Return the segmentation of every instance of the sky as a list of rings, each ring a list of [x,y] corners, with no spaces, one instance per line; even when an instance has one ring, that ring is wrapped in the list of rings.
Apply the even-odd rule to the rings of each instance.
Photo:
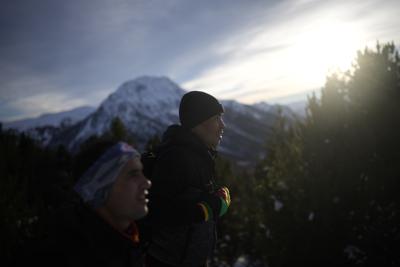
[[[305,99],[311,92],[320,90],[328,73],[349,68],[356,55],[356,51],[366,46],[374,47],[378,39],[382,43],[392,41],[399,47],[400,41],[400,0],[280,0],[205,0],[201,1],[189,0],[68,0],[40,0],[36,1],[10,0],[0,0],[0,121],[8,121],[37,116],[43,113],[59,112],[86,105],[95,107],[123,83],[143,75],[168,77],[184,89],[205,91],[221,99],[234,99],[243,103],[253,103],[263,101],[274,103],[286,103]]]

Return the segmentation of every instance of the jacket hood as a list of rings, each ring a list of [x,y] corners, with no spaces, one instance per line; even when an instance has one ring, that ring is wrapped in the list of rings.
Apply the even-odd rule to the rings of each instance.
[[[160,149],[162,149],[166,147],[175,146],[187,147],[193,150],[197,151],[201,153],[205,153],[209,154],[213,157],[216,157],[217,151],[209,149],[202,141],[199,137],[198,137],[192,132],[186,128],[180,125],[175,124],[168,127],[164,134],[163,133]]]

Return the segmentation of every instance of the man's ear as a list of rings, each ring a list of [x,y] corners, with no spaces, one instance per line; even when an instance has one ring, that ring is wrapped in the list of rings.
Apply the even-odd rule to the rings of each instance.
[[[191,132],[196,133],[194,134],[199,134],[199,130],[200,124],[197,125],[191,129]]]

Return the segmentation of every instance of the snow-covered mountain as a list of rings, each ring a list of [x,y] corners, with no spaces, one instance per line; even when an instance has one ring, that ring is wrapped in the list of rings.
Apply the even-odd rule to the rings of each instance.
[[[50,126],[53,127],[66,127],[71,125],[83,119],[91,113],[95,111],[95,107],[83,106],[67,111],[60,112],[56,113],[44,114],[36,118],[32,118],[14,121],[12,122],[4,123],[3,126],[6,130],[11,128],[20,131],[25,131],[33,128]]]
[[[68,127],[61,128],[41,127],[30,130],[37,139],[48,145],[64,145],[73,151],[77,150],[80,144],[92,135],[101,135],[109,130],[112,121],[116,116],[123,122],[129,133],[133,135],[141,150],[148,140],[155,135],[161,136],[167,126],[179,122],[178,115],[178,109],[180,100],[185,91],[167,77],[154,77],[144,76],[124,83],[104,100],[97,109],[80,121]],[[246,105],[233,101],[222,101],[225,108],[224,120],[226,127],[220,149],[222,154],[243,164],[255,161],[265,154],[265,145],[277,114],[277,108],[267,108],[267,104],[263,105]]]
[[[292,110],[292,109],[287,106],[282,105],[278,104],[271,104],[264,102],[260,102],[253,104],[253,106],[266,112],[274,113],[278,113],[279,110],[281,110],[283,116],[290,118],[292,118],[296,115],[295,114]]]
[[[307,101],[305,100],[301,100],[299,101],[291,102],[284,105],[276,104],[271,104],[264,102],[259,102],[252,105],[256,107],[263,110],[267,112],[277,113],[279,109],[281,109],[283,115],[289,118],[305,118],[306,116],[306,111]]]
[[[229,157],[233,158],[240,163],[246,164],[249,162],[253,162],[265,155],[265,144],[270,134],[277,115],[277,113],[262,110],[252,105],[246,105],[232,100],[230,101],[221,101],[225,109],[224,119],[226,126],[223,139],[221,143],[220,151]]]
[[[306,116],[306,110],[308,101],[306,100],[302,100],[304,101],[297,101],[289,103],[287,105],[293,112],[302,118],[305,118]]]
[[[178,122],[178,107],[180,99],[185,91],[169,79],[165,77],[158,78],[143,76],[123,84],[113,93],[108,96],[100,105],[98,109],[85,119],[72,127],[55,136],[52,144],[65,144],[69,149],[74,150],[85,140],[92,135],[101,135],[109,130],[110,125],[113,119],[117,117],[124,123],[129,133],[133,134],[139,145],[144,145],[150,137],[161,133],[167,125]]]

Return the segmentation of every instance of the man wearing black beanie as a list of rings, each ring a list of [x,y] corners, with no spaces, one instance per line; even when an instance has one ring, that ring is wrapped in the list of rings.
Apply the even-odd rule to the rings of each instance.
[[[220,143],[225,125],[222,119],[223,107],[216,98],[204,92],[192,91],[182,97],[179,108],[179,116],[181,125],[170,125],[164,134],[161,143],[155,150],[156,159],[150,173],[145,173],[152,180],[152,188],[149,195],[149,214],[147,218],[147,224],[151,229],[151,236],[147,252],[147,266],[151,267],[158,266],[206,266],[213,252],[216,241],[216,224],[219,218],[226,213],[230,204],[230,197],[228,187],[216,187],[215,166],[216,149]]]

